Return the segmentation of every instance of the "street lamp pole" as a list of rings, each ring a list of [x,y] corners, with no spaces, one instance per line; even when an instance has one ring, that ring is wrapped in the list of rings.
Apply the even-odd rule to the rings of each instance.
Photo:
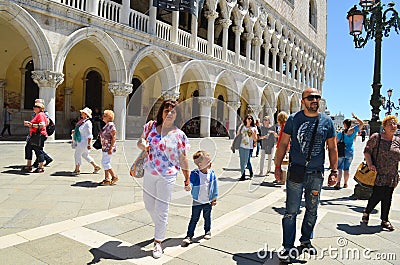
[[[395,106],[394,102],[391,101],[391,97],[392,95],[393,89],[388,89],[387,94],[388,94],[388,98],[387,102],[385,97],[382,97],[382,100],[381,98],[382,104],[384,109],[387,110],[386,114],[389,115],[391,115],[392,109],[399,110],[400,108],[400,107]],[[399,100],[399,106],[400,104],[400,98]]]
[[[371,96],[370,103],[372,107],[372,115],[370,123],[370,133],[379,132],[381,123],[379,120],[380,105],[382,104],[381,99],[380,90],[382,86],[381,81],[381,50],[382,38],[383,36],[388,37],[391,29],[393,27],[397,34],[399,33],[400,19],[397,12],[394,8],[394,2],[387,3],[387,9],[383,12],[383,6],[379,0],[360,0],[361,11],[357,9],[356,5],[348,11],[347,18],[349,22],[349,29],[354,41],[356,48],[363,48],[370,39],[375,39],[375,50],[374,73],[372,87],[373,92]],[[366,33],[366,37],[362,37],[363,27]],[[392,16],[388,17],[389,13]]]

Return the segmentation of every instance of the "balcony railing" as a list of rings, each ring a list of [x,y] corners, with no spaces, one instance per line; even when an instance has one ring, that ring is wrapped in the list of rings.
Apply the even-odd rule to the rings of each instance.
[[[109,0],[51,0],[73,8],[81,10],[118,23],[121,23],[122,13],[122,5]],[[132,9],[124,15],[125,17],[128,13],[127,24],[134,29],[145,33],[149,33],[149,16]],[[156,36],[161,39],[168,41],[171,41],[171,32],[172,26],[166,23],[156,20]],[[274,78],[279,81],[288,82],[288,78],[279,72],[275,72],[270,68],[260,64],[259,73],[270,78]],[[178,44],[187,48],[191,48],[191,34],[178,28]],[[207,51],[208,41],[197,36],[197,51],[207,55]],[[213,45],[213,51],[214,57],[223,60],[223,48],[217,45]],[[234,64],[236,65],[236,52],[228,50],[226,58],[227,63]],[[239,60],[239,67],[247,69],[246,61],[246,57],[240,55]],[[254,72],[256,71],[255,62],[256,61],[250,60],[249,70]],[[292,86],[299,88],[304,88],[305,84],[295,81],[297,82],[291,82]]]

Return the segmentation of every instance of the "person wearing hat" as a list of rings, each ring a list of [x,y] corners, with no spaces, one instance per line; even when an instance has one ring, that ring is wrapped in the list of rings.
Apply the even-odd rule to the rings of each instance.
[[[92,124],[90,120],[92,116],[92,110],[86,106],[84,109],[80,110],[81,114],[81,118],[76,125],[75,129],[73,131],[73,140],[76,144],[74,156],[75,162],[75,166],[74,175],[80,175],[80,167],[82,163],[82,157],[93,166],[94,170],[93,173],[98,173],[102,168],[95,163],[93,158],[89,155],[89,151],[91,148],[91,143],[93,138],[92,131]]]
[[[43,111],[46,116],[46,127],[49,123],[49,115],[45,108],[45,105],[44,100],[39,98],[40,99],[35,99],[35,104],[38,103],[43,104],[44,108],[44,111]],[[45,165],[48,166],[53,160],[45,151],[43,148],[44,161],[46,162]],[[38,159],[38,157],[36,157],[36,159],[34,163],[33,162],[33,167],[35,167],[37,168],[39,164]],[[33,113],[32,118],[37,114],[35,113]]]
[[[44,142],[47,138],[47,133],[46,129],[47,119],[46,115],[44,113],[44,105],[41,103],[35,103],[33,109],[35,113],[34,117],[29,121],[24,121],[24,126],[29,127],[29,135],[27,139],[27,142],[25,146],[25,158],[27,161],[27,165],[22,168],[22,171],[27,172],[32,172],[32,151],[34,151],[36,156],[38,159],[38,168],[33,172],[40,173],[44,173],[43,161],[44,163],[44,154],[43,152]],[[33,143],[33,139],[32,137],[35,133],[39,132],[40,141]]]

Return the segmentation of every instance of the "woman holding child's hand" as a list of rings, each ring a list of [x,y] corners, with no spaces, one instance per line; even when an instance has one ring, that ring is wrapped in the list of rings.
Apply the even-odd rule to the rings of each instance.
[[[161,258],[163,251],[160,243],[164,240],[167,226],[169,204],[176,179],[178,173],[181,169],[185,178],[184,182],[185,190],[190,190],[189,168],[188,163],[187,154],[189,146],[189,142],[184,132],[179,129],[182,120],[180,108],[175,100],[164,100],[159,109],[155,120],[148,123],[144,126],[144,130],[141,137],[143,138],[147,135],[145,140],[148,144],[148,148],[143,144],[138,144],[138,147],[143,150],[148,149],[148,155],[144,163],[143,198],[146,210],[148,211],[155,225],[154,241],[153,258]]]

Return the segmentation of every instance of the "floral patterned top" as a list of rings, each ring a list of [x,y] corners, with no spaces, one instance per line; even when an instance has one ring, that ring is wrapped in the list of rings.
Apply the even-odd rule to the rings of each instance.
[[[377,176],[375,182],[375,186],[381,186],[396,187],[399,180],[398,167],[400,159],[400,138],[398,137],[391,141],[384,140],[378,133],[374,133],[369,139],[365,147],[364,153],[370,153],[373,163],[377,169]],[[377,155],[378,144],[379,142],[379,154]]]
[[[177,127],[169,132],[168,134],[163,136],[158,133],[156,129],[157,124],[154,121],[151,129],[149,123],[144,126],[144,135],[146,135],[149,129],[150,129],[147,139],[150,148],[149,153],[145,160],[145,170],[149,172],[153,175],[160,175],[168,179],[175,178],[180,170],[180,163],[179,159],[180,155],[188,153],[190,144],[187,137],[184,132]]]
[[[112,138],[111,133],[112,131],[116,131],[116,127],[114,123],[115,122],[108,122],[102,129],[100,133],[101,140],[102,146],[102,151],[104,152],[108,152],[112,147],[112,152],[116,152],[116,141],[113,146],[111,146],[111,142]]]

